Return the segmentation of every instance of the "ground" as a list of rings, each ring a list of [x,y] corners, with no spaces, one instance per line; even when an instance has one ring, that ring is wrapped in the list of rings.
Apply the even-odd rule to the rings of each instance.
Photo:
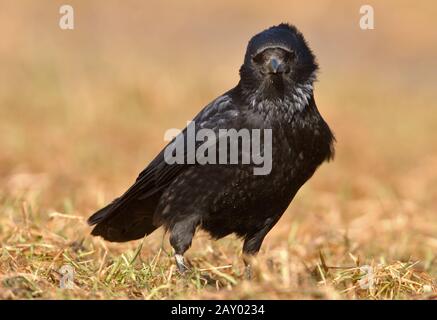
[[[285,5],[280,2],[252,6],[250,1],[215,2],[208,6],[199,1],[187,1],[182,5],[167,1],[152,1],[145,8],[140,1],[83,3],[71,1],[75,11],[75,30],[63,31],[57,27],[58,7],[52,1],[24,2],[6,5],[0,13],[0,148],[0,298],[183,299],[208,298],[261,299],[431,299],[437,297],[437,147],[437,130],[435,60],[437,46],[431,28],[437,6],[432,1],[424,1],[414,9],[404,6],[405,1],[369,2],[375,6],[375,31],[359,30],[359,1],[299,3]],[[212,242],[206,233],[198,233],[187,256],[193,270],[183,277],[176,271],[167,237],[161,229],[142,240],[121,244],[109,243],[91,236],[85,220],[89,215],[125,190],[165,143],[162,138],[166,129],[183,127],[204,105],[236,84],[247,40],[263,28],[284,21],[293,22],[303,31],[319,60],[322,70],[314,92],[319,109],[338,137],[335,161],[324,165],[300,191],[280,221],[267,237],[260,253],[253,263],[253,280],[245,280],[240,241],[232,236]]]

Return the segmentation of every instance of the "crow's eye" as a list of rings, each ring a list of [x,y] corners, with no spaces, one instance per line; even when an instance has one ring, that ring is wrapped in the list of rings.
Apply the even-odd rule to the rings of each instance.
[[[259,65],[263,63],[264,59],[264,57],[262,53],[258,54],[254,57],[252,58],[253,62]]]
[[[294,60],[296,56],[294,51],[286,51],[284,57],[284,62],[294,61],[292,60]]]

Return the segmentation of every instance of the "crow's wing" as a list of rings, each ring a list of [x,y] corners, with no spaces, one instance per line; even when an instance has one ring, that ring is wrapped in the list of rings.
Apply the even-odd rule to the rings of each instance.
[[[116,199],[109,205],[98,211],[89,218],[88,223],[92,225],[99,223],[109,218],[118,212],[123,212],[123,207],[128,206],[132,200],[144,200],[152,196],[166,188],[179,174],[189,166],[194,164],[168,164],[165,158],[165,149],[172,144],[180,142],[181,140],[186,141],[187,131],[187,127],[179,134],[183,137],[177,137],[165,147],[139,175],[134,184],[120,197]],[[229,92],[216,99],[208,105],[193,119],[195,131],[202,129],[211,129],[217,134],[219,129],[224,129],[233,128],[238,130],[242,125],[245,119],[241,115],[241,108],[233,101]],[[184,159],[193,155],[188,153],[193,151],[184,147]],[[203,142],[196,142],[194,150]]]

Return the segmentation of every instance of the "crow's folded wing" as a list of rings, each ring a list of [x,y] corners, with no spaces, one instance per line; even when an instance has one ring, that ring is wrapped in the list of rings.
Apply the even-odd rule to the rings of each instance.
[[[190,150],[186,147],[187,127],[176,138],[171,141],[139,175],[134,184],[120,197],[114,200],[111,204],[106,207],[111,207],[110,212],[103,210],[101,216],[98,212],[90,218],[89,223],[93,225],[111,216],[111,212],[115,212],[126,204],[133,200],[140,200],[145,199],[164,189],[182,172],[188,167],[197,164],[187,164],[186,161],[182,164],[169,164],[165,158],[165,149],[178,142],[185,141],[184,148],[184,160],[188,157],[195,157],[195,154],[189,154],[198,149],[196,148],[204,142],[195,142],[195,146],[194,150]],[[232,128],[237,129],[243,126],[244,121],[238,105],[234,103],[232,99],[228,94],[224,94],[205,107],[193,120],[193,125],[196,132],[201,129],[211,129],[217,134],[219,129],[228,129]]]

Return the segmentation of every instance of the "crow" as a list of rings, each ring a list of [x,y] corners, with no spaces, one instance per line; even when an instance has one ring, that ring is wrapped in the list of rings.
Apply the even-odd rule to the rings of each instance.
[[[201,148],[197,140],[193,150],[189,150],[188,131],[187,127],[161,151],[140,174],[132,186],[121,196],[92,215],[87,222],[95,226],[91,234],[116,243],[142,238],[161,226],[170,233],[170,243],[174,250],[177,267],[182,273],[187,270],[184,255],[191,245],[194,234],[198,228],[207,231],[215,240],[234,233],[243,240],[243,257],[250,257],[258,253],[266,235],[278,221],[302,185],[309,179],[323,162],[333,159],[335,137],[317,109],[313,92],[318,66],[314,55],[300,31],[293,25],[281,23],[257,34],[249,41],[243,63],[239,71],[240,79],[237,85],[207,105],[192,121],[195,130],[208,129],[217,134],[224,130],[263,130],[260,135],[267,137],[266,130],[270,130],[271,141],[262,141],[259,155],[271,151],[271,169],[264,174],[254,174],[255,162],[217,163],[196,160],[170,163],[166,149],[182,142],[184,147],[183,160],[195,158],[194,152]],[[229,160],[231,149],[220,147],[215,152],[227,152],[225,159]],[[243,155],[243,142],[238,147],[238,160]],[[224,139],[219,138],[211,143],[216,144]]]

